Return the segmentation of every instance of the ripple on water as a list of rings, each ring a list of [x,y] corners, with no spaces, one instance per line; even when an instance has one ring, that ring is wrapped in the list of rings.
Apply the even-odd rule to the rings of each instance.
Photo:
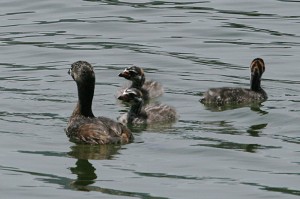
[[[1,196],[5,198],[15,198],[21,196],[25,198],[60,197],[150,198],[199,198],[199,193],[204,198],[299,198],[299,189],[299,93],[298,61],[299,45],[299,1],[248,1],[238,3],[234,1],[182,1],[178,2],[156,1],[115,1],[95,0],[85,1],[75,0],[57,1],[13,0],[0,3],[1,18],[0,33],[0,77],[1,85],[0,136],[0,170],[2,183]],[[77,100],[76,85],[67,74],[70,64],[78,60],[86,60],[94,65],[96,77],[96,84],[93,108],[95,115],[103,115],[115,119],[127,109],[115,100],[115,92],[126,82],[116,75],[126,67],[136,65],[143,67],[147,78],[156,80],[164,84],[165,94],[156,101],[176,107],[180,117],[178,122],[171,127],[158,129],[134,129],[135,142],[129,145],[117,146],[99,146],[75,145],[67,140],[64,129]],[[242,106],[214,107],[205,106],[199,102],[202,93],[211,87],[233,86],[238,87],[249,87],[250,77],[249,64],[254,57],[262,57],[266,64],[266,71],[262,79],[262,85],[270,98],[262,104]]]

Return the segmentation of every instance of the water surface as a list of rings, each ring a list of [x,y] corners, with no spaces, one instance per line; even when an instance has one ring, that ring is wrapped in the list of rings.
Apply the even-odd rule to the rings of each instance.
[[[92,198],[222,198],[300,198],[299,118],[300,103],[299,74],[300,28],[299,1],[275,0],[238,2],[230,0],[194,1],[96,1],[67,0],[63,1],[12,0],[0,2],[1,17],[0,32],[0,79],[1,83],[0,138],[0,189],[2,198]],[[116,91],[127,81],[116,76],[127,66],[138,65],[145,69],[146,77],[161,82],[165,88],[165,94],[157,100],[175,107],[180,115],[179,121],[170,128],[155,130],[150,129],[134,133],[135,143],[121,146],[88,146],[76,145],[68,141],[64,129],[77,100],[76,86],[67,72],[71,64],[78,60],[86,60],[94,65],[97,81],[93,105],[94,113],[115,119],[128,108],[115,99]],[[262,84],[270,99],[260,105],[253,105],[224,109],[203,106],[199,101],[201,94],[210,87],[230,86],[249,87],[249,63],[256,57],[262,57],[267,65]]]

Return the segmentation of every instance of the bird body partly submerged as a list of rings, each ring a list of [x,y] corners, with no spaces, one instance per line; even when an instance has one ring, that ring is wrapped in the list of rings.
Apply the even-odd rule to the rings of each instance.
[[[168,123],[172,123],[176,121],[178,117],[175,108],[172,107],[165,104],[158,104],[160,103],[150,104],[144,105],[144,102],[142,98],[142,93],[137,89],[132,88],[124,91],[124,92],[120,97],[119,95],[119,99],[130,103],[131,105],[130,110],[119,118],[119,121],[124,124],[128,124],[139,125],[143,124],[150,125],[159,125]]]
[[[78,92],[78,102],[70,118],[66,129],[66,133],[70,140],[77,143],[94,144],[122,144],[131,142],[133,140],[133,136],[130,130],[125,126],[120,123],[108,118],[104,117],[95,117],[92,111],[92,102],[94,94],[95,81],[95,77],[94,73],[93,68],[88,62],[82,61],[77,62],[73,63],[69,73],[77,84]]]
[[[121,144],[128,143],[132,141],[133,137],[129,129],[123,125],[109,118],[103,117],[86,117],[82,115],[72,115],[69,121],[66,129],[66,133],[72,142],[78,143],[93,144]]]
[[[261,77],[265,70],[265,66],[264,62],[261,58],[257,58],[252,61],[250,66],[251,72],[250,89],[244,88],[225,87],[217,88],[211,88],[205,92],[203,97],[200,101],[204,104],[211,105],[217,105],[219,106],[233,104],[244,104],[260,102],[266,101],[268,97],[266,92],[261,88]]]
[[[175,122],[177,118],[177,114],[174,108],[164,104],[152,104],[144,107],[144,108],[141,112],[137,114],[133,113],[126,113],[121,116],[118,120],[123,124],[133,124],[140,125],[144,124],[151,125],[169,123]]]
[[[256,102],[261,102],[266,100],[267,99],[267,95],[265,91],[264,90],[258,91],[260,92],[255,92],[250,89],[244,88],[224,87],[220,87],[222,88],[212,88],[205,92],[203,99],[201,99],[201,102],[205,104],[214,104],[218,105],[235,104],[240,104]]]

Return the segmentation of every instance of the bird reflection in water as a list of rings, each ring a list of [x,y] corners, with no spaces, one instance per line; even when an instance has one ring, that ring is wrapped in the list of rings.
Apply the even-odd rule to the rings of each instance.
[[[71,146],[71,150],[68,154],[69,156],[77,159],[96,160],[102,160],[113,159],[114,155],[116,155],[117,154],[119,149],[123,146],[119,145],[90,145],[80,144],[82,145],[77,145]]]
[[[242,108],[249,107],[252,111],[260,113],[262,115],[268,114],[268,112],[263,110],[261,110],[262,105],[263,107],[262,103],[254,103],[245,105],[241,104],[227,105],[222,106],[218,106],[209,104],[205,105],[205,109],[209,110],[213,112],[220,112],[228,110],[230,110]]]
[[[250,109],[255,112],[256,112],[261,115],[267,115],[269,112],[266,111],[261,109],[261,106],[263,105],[259,104],[253,104],[254,105],[250,106]]]
[[[97,189],[96,187],[90,186],[91,185],[95,183],[97,178],[96,172],[96,168],[88,161],[91,160],[97,160],[112,159],[115,154],[117,154],[118,150],[122,147],[119,145],[75,145],[71,147],[71,151],[68,154],[69,156],[77,159],[75,166],[70,168],[70,170],[73,174],[77,175],[77,178],[69,184],[74,188],[74,189],[82,191],[91,191]]]
[[[85,191],[89,191],[89,190],[86,186],[93,184],[97,178],[97,176],[95,172],[96,170],[93,166],[88,160],[82,159],[78,159],[76,162],[76,166],[71,168],[70,169],[72,173],[77,175],[77,179],[71,184],[79,190]]]
[[[248,128],[247,133],[248,133],[252,136],[255,137],[259,137],[259,133],[261,133],[264,128],[268,125],[267,123],[263,123],[261,124],[252,125]]]

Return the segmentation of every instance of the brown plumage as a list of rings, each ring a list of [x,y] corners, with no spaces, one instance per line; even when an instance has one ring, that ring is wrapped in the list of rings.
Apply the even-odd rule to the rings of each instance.
[[[261,87],[261,77],[265,70],[265,65],[263,59],[259,58],[255,58],[251,63],[250,68],[251,72],[250,89],[244,88],[220,87],[222,88],[212,88],[205,92],[204,97],[201,101],[201,103],[211,105],[216,105],[220,106],[228,104],[244,104],[258,102],[262,102],[267,100],[267,94]]]
[[[119,144],[128,143],[133,140],[133,136],[130,130],[125,126],[111,119],[104,117],[95,117],[92,111],[92,102],[94,94],[95,80],[95,75],[92,66],[88,62],[84,61],[78,61],[72,64],[71,69],[69,69],[69,73],[77,84],[78,92],[78,102],[69,120],[68,125],[66,129],[66,133],[70,140],[77,143],[96,144]]]

